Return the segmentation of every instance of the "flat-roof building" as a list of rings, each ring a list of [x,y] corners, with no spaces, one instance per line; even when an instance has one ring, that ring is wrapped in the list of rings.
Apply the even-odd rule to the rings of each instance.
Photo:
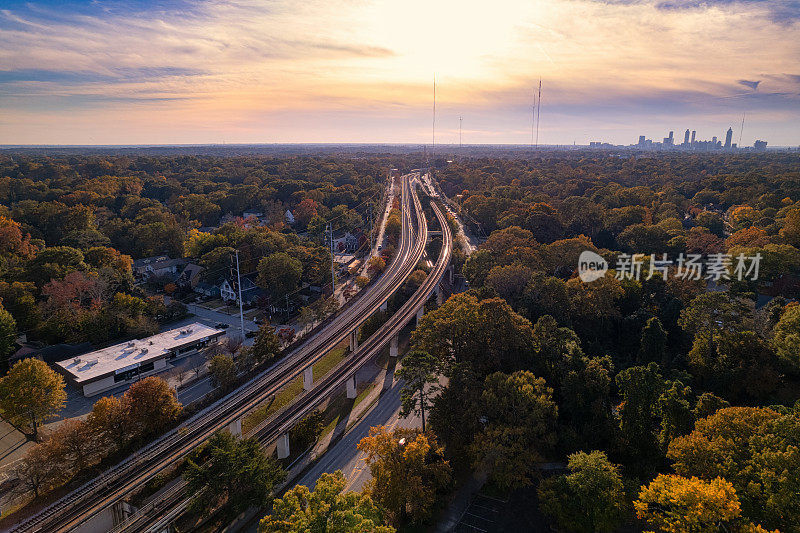
[[[55,363],[57,369],[67,376],[77,386],[82,388],[84,396],[89,397],[116,387],[165,370],[169,360],[187,356],[206,346],[216,343],[226,331],[209,327],[199,323],[193,324],[160,333],[147,338],[122,343]]]

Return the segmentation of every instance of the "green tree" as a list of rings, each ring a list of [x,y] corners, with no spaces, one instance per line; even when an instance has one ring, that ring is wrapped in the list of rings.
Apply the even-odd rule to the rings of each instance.
[[[268,324],[262,324],[257,333],[251,351],[253,358],[259,363],[271,360],[281,354],[281,342],[274,328]]]
[[[438,382],[438,360],[426,352],[420,351],[411,351],[402,359],[402,367],[396,374],[405,381],[401,393],[401,416],[406,417],[412,413],[419,415],[422,421],[422,431],[426,432],[426,420],[425,416],[432,406],[432,398],[439,389]]]
[[[346,479],[340,470],[331,474],[323,473],[317,481],[313,492],[303,485],[297,485],[285,493],[283,497],[274,501],[272,514],[262,519],[259,524],[259,533],[347,533],[353,532],[368,533],[394,533],[394,528],[383,524],[381,512],[368,495],[354,492],[344,492]]]
[[[673,381],[668,389],[663,392],[656,401],[654,408],[655,413],[661,418],[661,425],[658,440],[663,450],[666,450],[670,442],[675,438],[691,432],[694,424],[694,418],[690,401],[692,394],[691,388],[683,385],[680,381]]]
[[[16,322],[12,316],[2,305],[2,300],[0,300],[0,374],[5,373],[8,369],[8,356],[13,351],[16,333]]]
[[[444,458],[444,450],[438,444],[433,433],[424,434],[410,429],[400,429],[390,432],[383,426],[370,428],[370,434],[359,442],[358,449],[366,453],[365,463],[369,466],[373,478],[366,484],[364,492],[372,498],[387,514],[393,524],[397,526],[403,525],[410,521],[418,522],[430,517],[437,492],[449,485],[451,478],[451,469],[449,464]]]
[[[217,354],[210,360],[209,367],[209,373],[212,383],[215,388],[219,388],[223,390],[227,390],[232,386],[235,381],[237,376],[235,363],[229,355],[223,354]]]
[[[483,430],[476,438],[472,448],[475,463],[488,468],[493,481],[504,490],[516,488],[529,484],[529,477],[538,462],[552,449],[556,442],[555,427],[559,410],[552,398],[552,389],[546,386],[544,379],[535,377],[531,372],[518,371],[510,375],[498,373],[487,376],[479,407]]]
[[[655,455],[657,449],[653,432],[653,410],[657,401],[664,389],[664,382],[656,363],[650,363],[646,366],[639,366],[631,367],[617,374],[615,380],[623,400],[619,412],[621,435],[629,450],[641,458],[646,458]]]
[[[57,413],[64,407],[66,398],[65,384],[62,376],[54,371],[44,362],[37,359],[30,358],[16,362],[7,375],[0,380],[0,416],[20,431],[30,440],[38,440],[41,423],[57,417]]]
[[[252,506],[262,507],[268,504],[272,496],[275,486],[285,478],[285,473],[276,461],[266,455],[256,439],[241,439],[226,432],[218,432],[209,440],[204,451],[207,455],[207,460],[199,465],[191,459],[187,459],[187,469],[185,476],[187,483],[187,491],[191,497],[191,507],[205,515],[224,505],[226,517],[234,517]]]
[[[725,408],[730,406],[729,402],[709,392],[705,392],[698,397],[696,404],[693,410],[694,419],[702,419],[714,414],[720,409]]]
[[[543,480],[538,490],[540,507],[544,513],[555,520],[559,528],[577,533],[590,532],[607,532],[614,531],[626,514],[627,506],[622,478],[616,466],[611,463],[603,451],[593,451],[588,454],[583,452],[571,454],[568,459],[569,474]]]
[[[261,259],[258,265],[258,282],[261,287],[269,291],[273,298],[282,298],[296,288],[301,278],[303,271],[303,265],[301,261],[292,257],[288,254],[284,252],[277,252]]]
[[[652,317],[646,322],[641,334],[640,348],[637,357],[637,362],[641,364],[646,364],[650,362],[655,362],[666,367],[669,365],[669,357],[667,345],[667,333],[658,317]]]
[[[785,309],[779,320],[773,329],[772,345],[776,353],[782,362],[794,373],[800,372],[800,305],[793,305]]]

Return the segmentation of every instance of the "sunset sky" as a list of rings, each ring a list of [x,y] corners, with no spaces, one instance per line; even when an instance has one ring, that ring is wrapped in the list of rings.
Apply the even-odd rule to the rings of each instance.
[[[743,113],[747,113],[741,144],[764,138],[772,145],[800,145],[800,0],[668,0],[483,0],[319,0],[22,2],[4,0],[0,2],[0,144],[152,144],[322,142],[431,143],[432,76],[437,80],[437,143],[458,143],[458,116],[463,116],[464,143],[526,143],[530,142],[532,90],[542,76],[541,144],[585,144],[593,139],[630,145],[641,133],[660,141],[671,128],[680,141],[686,128],[696,129],[699,139],[721,136],[733,125],[737,142]]]

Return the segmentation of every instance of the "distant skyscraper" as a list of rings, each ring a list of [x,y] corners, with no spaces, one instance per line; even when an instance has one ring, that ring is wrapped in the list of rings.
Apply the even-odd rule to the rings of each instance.
[[[666,146],[673,146],[674,144],[674,131],[669,131],[669,136],[663,139],[663,144]]]
[[[726,149],[730,149],[731,147],[733,131],[731,127],[729,127],[726,134],[726,138],[724,146]]]
[[[639,137],[638,144],[639,146],[643,146],[645,143],[646,136],[644,135],[640,135]]]
[[[689,143],[690,135],[690,131],[688,128],[685,132],[684,140],[683,144],[686,145],[690,144]]]
[[[695,142],[696,134],[696,130],[692,130],[691,135],[691,143],[694,144]]]

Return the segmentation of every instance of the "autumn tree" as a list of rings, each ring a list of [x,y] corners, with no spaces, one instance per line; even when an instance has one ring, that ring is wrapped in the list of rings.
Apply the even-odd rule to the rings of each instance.
[[[531,372],[518,371],[510,375],[497,373],[487,376],[479,404],[479,412],[483,429],[476,437],[472,450],[476,464],[488,468],[493,481],[504,490],[516,488],[527,485],[535,467],[553,447],[556,441],[555,426],[559,410],[552,398],[552,389],[546,386],[544,379],[535,377]]]
[[[355,492],[344,492],[347,480],[340,470],[333,473],[323,473],[317,481],[313,492],[303,485],[297,485],[285,493],[283,497],[274,501],[272,507],[272,514],[262,519],[259,524],[258,533],[297,533],[309,531],[324,533],[348,533],[356,531],[363,533],[394,533],[394,528],[383,524],[382,514],[369,495]]]
[[[732,407],[720,409],[707,418],[696,420],[694,432],[675,439],[670,443],[667,455],[674,463],[675,472],[683,476],[696,476],[708,481],[721,477],[733,484],[740,498],[743,516],[766,527],[789,531],[800,530],[800,500],[796,497],[800,492],[800,470],[794,467],[800,460],[800,415],[796,409],[788,410],[785,415],[768,408]]]
[[[124,400],[128,407],[128,411],[135,433],[141,436],[159,434],[177,420],[182,411],[182,405],[178,402],[175,391],[160,377],[150,376],[131,385],[124,395]]]
[[[372,478],[366,485],[364,490],[387,514],[392,524],[399,526],[410,522],[420,522],[429,517],[433,509],[437,493],[450,483],[451,475],[450,465],[443,457],[444,450],[439,446],[434,435],[430,433],[425,434],[412,430],[400,429],[390,432],[383,426],[370,428],[370,434],[359,442],[358,449],[366,454],[365,462],[369,466]]]
[[[19,484],[16,488],[15,492],[31,495],[36,498],[53,488],[63,477],[58,458],[53,452],[52,448],[44,444],[35,444],[13,468],[13,473]]]
[[[191,508],[206,515],[224,505],[226,517],[234,517],[252,506],[260,508],[268,504],[273,494],[273,490],[285,477],[285,473],[276,461],[267,456],[256,439],[242,439],[227,432],[220,432],[213,435],[204,449],[208,459],[199,465],[189,458],[186,471],[187,491],[191,497]]]
[[[593,451],[589,453],[580,452],[572,454],[568,457],[568,474],[542,480],[538,490],[540,507],[544,513],[555,520],[559,528],[576,533],[591,531],[596,532],[607,532],[614,531],[626,514],[627,507],[623,483],[617,467],[610,462],[603,451]]]
[[[7,375],[0,380],[0,415],[29,439],[38,441],[40,425],[48,420],[56,418],[58,413],[64,406],[66,398],[65,384],[62,376],[54,371],[44,362],[38,359],[30,358],[16,362]]]
[[[722,478],[715,478],[707,482],[696,477],[686,478],[679,476],[661,474],[647,486],[643,486],[634,505],[638,518],[666,533],[682,533],[690,531],[700,533],[716,533],[722,529],[729,532],[733,523],[741,514],[740,503],[733,485]]]
[[[108,396],[97,400],[87,418],[87,425],[101,443],[113,451],[122,450],[127,444],[133,431],[132,422],[129,415],[129,404],[124,397]]]
[[[268,324],[262,324],[256,334],[253,345],[251,349],[251,354],[257,363],[262,363],[266,361],[271,361],[281,353],[281,342],[274,328]]]
[[[438,362],[434,357],[424,351],[412,351],[403,357],[402,367],[396,374],[405,381],[401,393],[401,416],[406,417],[412,413],[421,416],[423,434],[426,430],[425,416],[432,406],[432,398],[439,389],[438,382]]]

